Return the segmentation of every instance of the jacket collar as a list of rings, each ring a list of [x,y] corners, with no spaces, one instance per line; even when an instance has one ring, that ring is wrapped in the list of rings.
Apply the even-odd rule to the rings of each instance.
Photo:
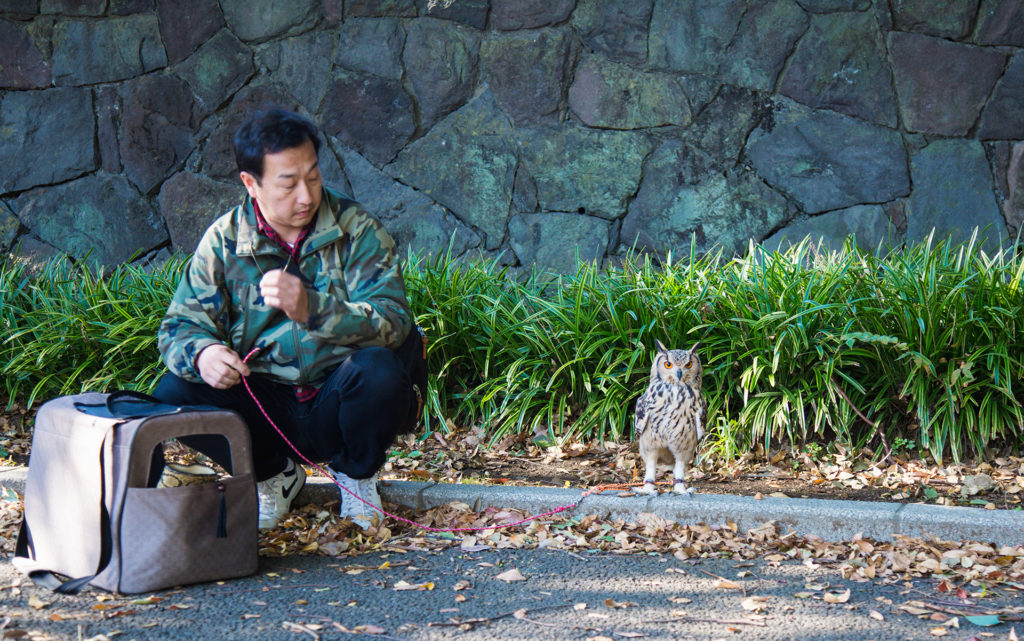
[[[236,214],[237,232],[236,255],[279,254],[283,249],[266,236],[259,232],[255,211],[250,197],[247,193]],[[300,250],[300,258],[316,251],[326,245],[335,241],[344,235],[338,224],[338,211],[339,201],[326,187],[322,192],[322,196],[313,229],[304,241]]]

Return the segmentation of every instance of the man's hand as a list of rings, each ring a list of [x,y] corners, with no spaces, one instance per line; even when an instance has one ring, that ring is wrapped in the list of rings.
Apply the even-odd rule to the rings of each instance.
[[[209,385],[217,389],[227,389],[239,383],[242,377],[250,375],[250,370],[237,353],[226,346],[221,344],[213,344],[203,349],[198,356],[196,364],[202,379]]]
[[[309,304],[307,291],[301,280],[297,277],[280,269],[266,271],[259,283],[260,293],[267,305],[280,309],[291,319],[300,323],[305,323],[309,317]]]

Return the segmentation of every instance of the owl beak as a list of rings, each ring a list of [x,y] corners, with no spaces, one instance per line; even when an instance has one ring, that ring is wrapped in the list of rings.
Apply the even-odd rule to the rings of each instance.
[[[683,373],[681,369],[677,369],[676,374],[677,380],[681,380]]]

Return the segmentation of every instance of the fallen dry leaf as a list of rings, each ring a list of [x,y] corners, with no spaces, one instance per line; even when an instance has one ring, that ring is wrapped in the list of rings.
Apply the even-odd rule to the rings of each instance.
[[[527,580],[516,567],[495,576],[495,578],[506,582],[523,581]]]
[[[834,593],[826,592],[823,596],[823,600],[827,603],[836,604],[849,602],[852,590],[848,589],[841,593]]]
[[[883,615],[879,612],[875,610],[870,610],[869,615],[872,619],[879,621],[884,621],[885,619]]]
[[[435,586],[433,582],[428,582],[416,584],[412,584],[400,579],[393,587],[393,590],[398,591],[422,591],[433,590]]]
[[[31,595],[28,600],[28,605],[34,609],[39,610],[46,607],[51,604],[43,601],[35,595]]]
[[[618,602],[610,598],[606,598],[604,601],[605,605],[610,608],[617,608],[622,609],[638,605],[637,603],[629,601]]]
[[[767,606],[768,597],[758,596],[751,596],[741,602],[741,606],[744,610],[752,612],[759,612],[764,610]]]

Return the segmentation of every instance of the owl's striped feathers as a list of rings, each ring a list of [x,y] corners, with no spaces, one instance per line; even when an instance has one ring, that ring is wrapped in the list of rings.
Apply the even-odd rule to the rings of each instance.
[[[684,480],[688,466],[694,459],[698,443],[704,434],[707,406],[702,394],[702,367],[698,351],[699,343],[688,350],[669,349],[657,340],[657,350],[651,369],[649,386],[637,401],[635,413],[635,433],[638,440],[640,454],[645,466],[644,486],[639,493],[655,493],[655,478],[658,463],[673,464],[674,492],[687,494],[693,491],[686,487]]]

